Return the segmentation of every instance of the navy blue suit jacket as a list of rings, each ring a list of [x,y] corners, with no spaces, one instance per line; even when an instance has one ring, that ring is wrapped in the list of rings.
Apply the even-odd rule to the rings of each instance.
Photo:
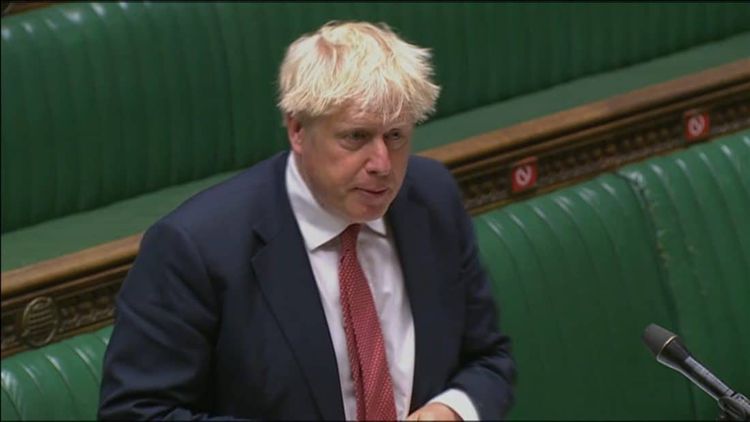
[[[324,313],[304,244],[287,196],[284,177],[288,151],[256,165],[229,180],[196,195],[147,230],[137,258],[118,295],[116,321],[104,361],[99,417],[124,419],[147,418],[187,418],[344,419],[336,360]],[[473,228],[451,174],[438,162],[414,156],[410,159],[403,186],[385,217],[394,232],[415,325],[415,363],[411,412],[444,390],[455,386],[468,393],[482,418],[501,419],[511,405],[514,364],[509,354],[509,339],[498,331],[496,312],[488,279],[479,261]]]

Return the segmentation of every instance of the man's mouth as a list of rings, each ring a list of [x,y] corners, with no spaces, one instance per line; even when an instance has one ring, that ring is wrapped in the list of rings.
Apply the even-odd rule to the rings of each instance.
[[[379,197],[387,193],[388,192],[388,188],[356,188],[356,190],[369,196]]]

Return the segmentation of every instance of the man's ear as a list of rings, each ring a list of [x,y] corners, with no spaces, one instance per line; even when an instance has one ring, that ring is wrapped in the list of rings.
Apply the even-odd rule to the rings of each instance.
[[[291,148],[294,152],[298,154],[302,152],[304,133],[304,128],[300,120],[296,117],[290,114],[286,114],[284,117],[285,121],[285,125],[287,129],[287,133]]]

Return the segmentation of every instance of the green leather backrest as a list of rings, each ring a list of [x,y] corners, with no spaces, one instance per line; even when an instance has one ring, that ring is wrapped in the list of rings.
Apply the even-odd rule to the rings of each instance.
[[[652,321],[669,328],[674,326],[673,316],[664,308],[667,298],[661,286],[657,251],[651,241],[652,229],[640,206],[638,199],[626,181],[614,174],[607,174],[586,183],[478,216],[475,221],[482,255],[494,282],[495,296],[501,307],[501,325],[511,335],[519,373],[516,406],[509,417],[516,419],[693,419],[693,414],[686,384],[676,375],[662,372],[640,341],[640,333]]]
[[[713,419],[719,414],[715,402],[679,374],[657,363],[643,344],[640,336],[648,323],[656,323],[679,334],[695,357],[733,388],[746,394],[750,393],[750,314],[747,310],[750,287],[750,131],[629,166],[581,184],[477,216],[475,220],[482,256],[493,278],[496,297],[502,308],[501,324],[512,337],[519,368],[518,404],[510,416],[516,419]]]
[[[98,406],[103,356],[113,327],[109,326],[95,332],[81,335],[38,349],[21,353],[2,360],[2,420],[95,420]]]
[[[675,318],[673,329],[681,335],[693,354],[723,380],[746,395],[750,394],[750,130],[741,135],[735,135],[666,157],[655,158],[643,164],[629,167],[621,172],[641,195],[648,218],[656,229],[654,238],[662,271],[662,288],[671,297],[665,306]],[[712,419],[716,417],[716,404],[702,391],[693,388],[697,414]]]
[[[98,207],[142,193],[247,166],[286,146],[275,102],[275,75],[286,45],[296,37],[332,19],[362,19],[387,22],[409,40],[434,50],[438,83],[444,86],[435,118],[451,115],[585,76],[626,66],[750,30],[750,8],[742,4],[705,3],[672,4],[390,3],[115,3],[69,3],[2,18],[2,233],[57,217]]]

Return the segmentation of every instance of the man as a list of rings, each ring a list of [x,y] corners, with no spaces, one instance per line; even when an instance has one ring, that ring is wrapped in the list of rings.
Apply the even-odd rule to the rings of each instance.
[[[409,155],[412,128],[432,111],[440,89],[432,83],[428,51],[405,42],[384,25],[332,22],[292,43],[279,71],[280,103],[291,148],[190,199],[146,231],[139,255],[118,296],[117,318],[105,358],[99,414],[101,418],[136,418],[385,419],[501,419],[511,406],[514,371],[507,337],[499,333],[489,283],[480,263],[472,227],[451,174],[437,162]]]

